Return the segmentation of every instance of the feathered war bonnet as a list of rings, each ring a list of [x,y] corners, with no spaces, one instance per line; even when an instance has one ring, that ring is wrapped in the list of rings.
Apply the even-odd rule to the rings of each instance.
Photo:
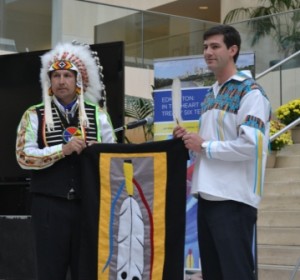
[[[76,90],[79,106],[79,113],[80,125],[84,127],[89,127],[89,122],[85,111],[84,100],[99,104],[100,99],[104,99],[101,93],[104,89],[102,70],[99,59],[96,52],[91,51],[89,45],[78,44],[74,42],[72,43],[60,43],[52,50],[44,54],[41,58],[42,65],[40,75],[40,79],[43,93],[43,100],[45,107],[44,118],[45,116],[45,123],[48,130],[52,130],[54,127],[51,104],[53,94],[51,89],[50,74],[51,71],[60,70],[72,70],[76,72]]]

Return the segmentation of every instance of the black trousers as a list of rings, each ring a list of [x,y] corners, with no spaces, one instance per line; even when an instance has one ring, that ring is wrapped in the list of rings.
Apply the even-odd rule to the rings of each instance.
[[[62,198],[33,194],[32,197],[32,217],[35,239],[36,253],[37,275],[37,280],[66,280],[67,272],[70,268],[72,280],[77,280],[78,275],[77,271],[78,267],[78,263],[80,234],[80,200],[69,200]]]
[[[255,280],[255,255],[253,251],[255,226],[257,218],[257,209],[248,205],[234,201],[209,201],[199,197],[198,208],[198,236],[202,270],[204,280]]]

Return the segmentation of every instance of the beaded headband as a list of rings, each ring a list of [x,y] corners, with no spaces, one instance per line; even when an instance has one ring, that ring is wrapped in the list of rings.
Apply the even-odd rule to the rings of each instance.
[[[72,43],[60,43],[52,50],[48,52],[41,57],[42,65],[40,76],[43,92],[43,100],[45,107],[45,122],[48,130],[52,130],[54,128],[54,124],[52,115],[51,104],[53,94],[51,89],[50,72],[57,70],[72,70],[77,73],[76,80],[76,91],[79,103],[79,114],[80,122],[83,127],[88,127],[89,125],[88,119],[84,107],[84,100],[98,104],[102,104],[105,109],[105,87],[102,81],[103,80],[102,67],[97,52],[92,51],[88,44],[80,44],[76,42]]]

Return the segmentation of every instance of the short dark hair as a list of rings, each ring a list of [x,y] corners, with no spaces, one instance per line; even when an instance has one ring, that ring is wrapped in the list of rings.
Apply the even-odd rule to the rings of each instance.
[[[237,53],[234,57],[234,62],[236,62],[239,55],[240,48],[241,46],[241,38],[239,32],[233,27],[229,25],[221,24],[223,25],[219,25],[211,27],[211,28],[204,32],[203,36],[203,40],[205,40],[209,37],[213,36],[214,35],[223,35],[224,37],[224,42],[227,47],[228,48],[234,45],[237,45],[238,49]]]

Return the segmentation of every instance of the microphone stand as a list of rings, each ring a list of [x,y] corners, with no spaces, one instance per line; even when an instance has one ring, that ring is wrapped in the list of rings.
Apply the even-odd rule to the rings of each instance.
[[[117,132],[129,129],[132,129],[137,127],[147,125],[148,123],[148,125],[153,123],[153,119],[154,118],[151,117],[147,118],[140,120],[129,123],[128,124],[115,129],[114,128],[114,132]]]
[[[128,129],[127,128],[125,124],[124,126],[114,129],[114,131],[115,133],[121,131]]]

